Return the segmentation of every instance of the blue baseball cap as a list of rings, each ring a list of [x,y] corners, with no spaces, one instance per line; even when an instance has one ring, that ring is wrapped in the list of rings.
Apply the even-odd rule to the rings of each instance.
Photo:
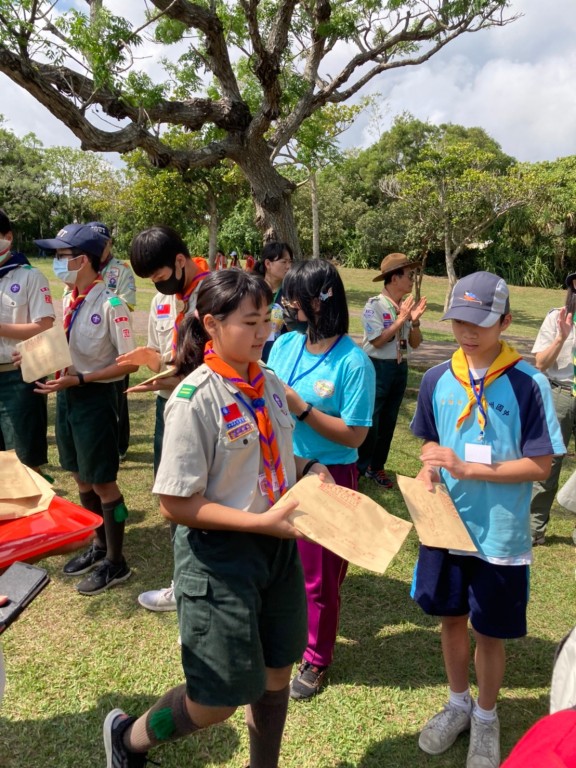
[[[501,316],[510,313],[509,290],[505,280],[490,272],[481,271],[469,275],[460,279],[454,287],[448,309],[441,320],[460,320],[483,327],[491,327],[497,323]]]
[[[103,222],[89,222],[87,225],[109,240],[111,239],[111,235],[109,229]]]
[[[109,238],[106,238],[91,226],[86,224],[79,224],[75,223],[64,226],[58,233],[55,238],[47,239],[34,240],[34,243],[44,250],[54,250],[68,248],[74,248],[79,249],[96,256],[101,257],[107,244]]]

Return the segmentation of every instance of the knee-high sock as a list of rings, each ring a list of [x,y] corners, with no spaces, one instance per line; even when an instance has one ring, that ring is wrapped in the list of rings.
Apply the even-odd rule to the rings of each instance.
[[[173,741],[190,734],[200,729],[189,717],[186,705],[186,686],[183,684],[172,689],[165,694],[142,716],[135,721],[126,731],[123,737],[124,743],[128,750],[140,753],[146,752],[153,747],[169,741]]]
[[[289,697],[289,685],[278,691],[266,691],[258,701],[246,707],[246,720],[249,732],[250,748],[250,768],[277,768],[281,744],[287,713]]]
[[[85,492],[79,492],[80,504],[86,509],[103,517],[102,507],[100,497],[92,490]],[[104,522],[95,530],[95,546],[99,549],[106,549],[106,535]]]
[[[120,563],[122,560],[122,553],[125,523],[124,520],[127,514],[123,496],[111,502],[102,503],[102,509],[106,531],[107,559],[114,563]]]

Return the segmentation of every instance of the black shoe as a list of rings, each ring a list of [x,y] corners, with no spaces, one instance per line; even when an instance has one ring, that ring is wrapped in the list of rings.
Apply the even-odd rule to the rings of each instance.
[[[318,694],[325,677],[328,666],[316,666],[304,660],[299,668],[299,674],[291,681],[290,690],[290,698],[298,700],[308,699]]]
[[[106,556],[106,550],[98,548],[93,543],[89,549],[68,561],[63,568],[63,574],[70,576],[74,576],[81,575],[90,571],[97,566],[99,562],[103,560]]]
[[[104,559],[97,569],[79,583],[76,588],[81,594],[88,595],[96,595],[117,584],[127,580],[131,575],[131,571],[124,558],[120,564],[115,564],[106,559]]]
[[[106,717],[103,727],[103,735],[107,761],[106,768],[144,768],[147,762],[147,753],[136,753],[128,750],[124,745],[123,740],[123,736],[128,727],[137,719],[129,716],[119,709],[113,709]]]

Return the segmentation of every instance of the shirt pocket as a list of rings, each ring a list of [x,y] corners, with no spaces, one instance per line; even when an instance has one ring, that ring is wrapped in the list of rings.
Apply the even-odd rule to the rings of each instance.
[[[160,317],[156,319],[155,329],[156,328],[157,339],[161,355],[163,356],[169,353],[172,357],[172,343],[174,328],[174,321],[170,318]]]
[[[0,321],[12,323],[23,323],[28,321],[27,302],[27,297],[23,286],[13,283],[4,291],[0,295]],[[12,290],[15,286],[19,287],[17,291]]]
[[[220,443],[224,448],[225,451],[229,451],[235,453],[242,450],[251,450],[259,441],[259,431],[257,425],[248,417],[242,417],[239,423],[224,424],[221,426],[220,439]]]

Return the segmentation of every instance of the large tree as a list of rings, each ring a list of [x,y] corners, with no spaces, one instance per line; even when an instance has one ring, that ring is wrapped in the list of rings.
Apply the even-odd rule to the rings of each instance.
[[[290,202],[294,184],[278,171],[273,160],[309,117],[328,104],[339,104],[355,96],[373,78],[386,70],[423,63],[459,35],[512,21],[504,15],[509,0],[332,0],[240,0],[227,2],[176,0],[133,1],[133,18],[116,17],[102,0],[86,0],[85,15],[63,0],[0,0],[0,70],[30,93],[73,131],[84,149],[124,153],[141,147],[155,165],[186,170],[193,167],[211,167],[228,158],[239,166],[249,182],[260,229],[297,244],[297,237]],[[209,124],[216,128],[216,137],[199,148],[177,149],[163,141],[163,131],[174,124],[196,133]],[[137,57],[142,42],[150,35],[165,48],[164,72],[151,77],[145,73]],[[144,8],[153,8],[143,19]]]

